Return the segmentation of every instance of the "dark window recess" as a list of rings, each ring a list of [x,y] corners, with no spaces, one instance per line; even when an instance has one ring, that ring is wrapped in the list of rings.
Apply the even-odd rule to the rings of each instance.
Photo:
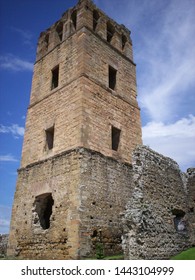
[[[77,11],[76,10],[72,12],[71,17],[72,22],[75,29],[76,31],[77,25]]]
[[[112,126],[112,150],[113,150],[117,151],[119,146],[120,138],[121,130],[120,130],[117,128]]]
[[[98,22],[99,18],[100,18],[99,14],[95,9],[93,12],[93,29],[95,32]]]
[[[46,135],[46,146],[48,150],[49,150],[53,149],[54,141],[54,127],[52,127],[50,128],[45,131]]]
[[[115,90],[116,86],[116,80],[117,70],[116,70],[110,66],[109,67],[109,88],[113,90]]]
[[[122,35],[122,50],[123,50],[126,44],[127,40],[126,36],[124,35]]]
[[[51,89],[53,89],[57,87],[58,87],[59,79],[59,66],[55,67],[52,71],[52,80]]]
[[[49,35],[47,34],[44,39],[46,49],[48,49],[49,43]]]
[[[97,230],[94,230],[91,236],[93,238],[97,237],[98,235],[98,234]]]
[[[172,214],[175,215],[175,216],[173,220],[174,220],[174,224],[176,231],[181,232],[187,231],[186,230],[186,224],[183,218],[184,218],[185,214],[185,212],[183,210],[175,209],[173,211],[172,209]]]
[[[35,205],[35,212],[36,212],[38,216],[38,220],[36,220],[34,221],[35,225],[39,220],[40,225],[44,230],[49,228],[50,226],[50,219],[52,212],[52,207],[54,203],[54,201],[52,197],[51,193],[47,193],[40,195],[35,198],[34,207]]]
[[[107,42],[109,42],[110,43],[114,35],[115,31],[115,29],[113,25],[109,22],[107,24]]]
[[[62,41],[63,35],[63,23],[59,23],[56,29],[57,34],[58,34],[60,41]]]

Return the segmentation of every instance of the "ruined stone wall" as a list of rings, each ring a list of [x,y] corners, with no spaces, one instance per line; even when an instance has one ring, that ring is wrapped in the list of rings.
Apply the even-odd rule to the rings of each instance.
[[[0,257],[2,257],[6,256],[7,249],[8,237],[9,237],[8,234],[0,234]]]
[[[69,151],[69,152],[47,160],[38,162],[25,168],[19,170],[18,178],[13,207],[8,248],[8,255],[17,255],[25,259],[73,259],[77,258],[79,237],[78,233],[79,219],[78,208],[80,204],[80,199],[78,194],[79,178],[80,171],[79,166],[79,152],[75,151]],[[50,199],[54,199],[49,210],[44,205],[44,196],[50,195]],[[50,226],[41,224],[41,219],[49,220]],[[52,211],[50,217],[44,217],[48,211]],[[39,199],[43,204],[39,205]]]
[[[167,259],[172,256],[193,245],[193,225],[191,224],[193,212],[189,208],[188,191],[185,174],[182,174],[176,162],[157,153],[146,147],[140,147],[135,150],[133,157],[133,175],[132,188],[133,195],[129,199],[124,219],[124,228],[123,241],[125,256],[126,259]]]
[[[127,202],[128,197],[131,196],[131,190],[129,186],[129,181],[131,181],[132,171],[131,166],[104,156],[96,152],[79,148],[46,160],[35,163],[19,170],[19,173],[12,214],[15,219],[12,218],[8,250],[8,255],[14,255],[26,259],[76,259],[96,255],[96,246],[98,242],[102,243],[105,254],[111,255],[117,253],[122,252],[121,241],[121,215]],[[44,216],[50,211],[50,217]]]
[[[103,244],[104,254],[107,255],[112,255],[122,253],[121,238],[122,232],[121,215],[123,212],[128,199],[132,194],[129,182],[132,180],[132,169],[131,165],[122,163],[112,158],[106,157],[98,153],[87,150],[83,150],[83,157],[81,163],[81,173],[80,192],[81,202],[79,210],[80,210],[80,221],[81,221],[79,230],[80,232],[80,257],[94,256],[96,254],[97,242]]]
[[[190,168],[187,170],[186,177],[186,186],[188,194],[187,198],[188,202],[189,219],[192,231],[192,235],[191,237],[192,241],[192,245],[195,246],[195,168]]]

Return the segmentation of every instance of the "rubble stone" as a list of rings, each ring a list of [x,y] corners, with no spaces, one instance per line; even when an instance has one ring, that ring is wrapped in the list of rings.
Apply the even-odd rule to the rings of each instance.
[[[181,172],[177,163],[171,159],[164,156],[144,146],[140,146],[134,151],[132,163],[133,167],[133,179],[131,183],[132,195],[129,199],[123,219],[123,226],[124,230],[122,238],[123,240],[123,247],[126,259],[166,259],[194,245],[195,230],[194,223],[194,194],[195,186],[194,182],[195,178],[194,173],[194,169],[189,169],[186,175]]]

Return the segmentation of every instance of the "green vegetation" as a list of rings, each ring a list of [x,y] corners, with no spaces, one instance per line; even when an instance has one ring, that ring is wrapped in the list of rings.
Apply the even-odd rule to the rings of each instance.
[[[96,256],[93,258],[86,258],[89,260],[101,259],[104,260],[124,260],[124,256],[123,255],[105,256],[104,257],[104,252],[103,247],[101,243],[98,243],[96,247]],[[195,247],[189,249],[185,251],[184,251],[179,254],[175,256],[171,257],[171,260],[195,260]],[[21,259],[23,258],[15,257],[6,257],[0,256],[0,260],[14,260]]]
[[[122,255],[116,255],[114,256],[110,256],[104,257],[104,260],[124,260],[124,256]]]
[[[104,259],[104,247],[102,243],[97,243],[96,246],[96,258],[99,259]]]
[[[175,256],[171,257],[171,260],[195,260],[195,247],[189,249],[185,251],[184,251],[179,254]]]

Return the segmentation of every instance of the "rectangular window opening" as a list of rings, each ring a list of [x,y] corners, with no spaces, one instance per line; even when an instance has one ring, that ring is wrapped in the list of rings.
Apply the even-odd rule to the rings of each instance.
[[[61,42],[63,38],[63,24],[61,21],[60,25],[59,23],[56,29],[56,31]]]
[[[58,87],[59,79],[59,66],[55,67],[52,71],[52,80],[51,89],[53,89],[57,87]]]
[[[114,35],[115,31],[115,29],[113,25],[109,22],[107,22],[107,42],[109,42],[110,43]]]
[[[46,135],[46,146],[48,150],[52,150],[54,145],[54,126],[50,128],[45,131]]]
[[[112,126],[112,150],[117,151],[118,151],[120,139],[121,130],[117,128]]]
[[[100,17],[98,12],[95,10],[93,12],[93,30],[95,31],[98,24],[98,21]]]
[[[115,90],[116,86],[116,80],[117,70],[110,66],[109,67],[109,88],[113,90]]]
[[[76,31],[77,25],[77,10],[76,10],[72,12],[71,17],[72,22],[75,29]]]

